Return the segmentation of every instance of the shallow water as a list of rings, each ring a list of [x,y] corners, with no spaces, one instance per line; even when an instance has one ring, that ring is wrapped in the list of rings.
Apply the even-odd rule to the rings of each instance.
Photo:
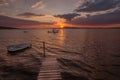
[[[43,41],[46,42],[46,52],[50,54],[55,54],[62,57],[73,60],[79,60],[95,68],[92,71],[92,73],[88,73],[88,74],[90,77],[90,79],[103,80],[114,80],[112,79],[119,80],[120,78],[120,39],[119,34],[120,36],[120,29],[60,29],[60,32],[55,34],[53,33],[47,33],[48,30],[51,30],[49,29],[23,29],[19,30],[0,30],[0,53],[6,53],[6,46],[14,44],[17,44],[25,42],[31,42],[34,47],[38,48],[41,52],[41,53],[43,52],[42,47],[42,43]]]

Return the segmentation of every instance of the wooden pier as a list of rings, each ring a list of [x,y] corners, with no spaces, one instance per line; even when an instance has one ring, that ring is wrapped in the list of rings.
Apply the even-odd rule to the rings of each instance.
[[[38,80],[62,80],[61,74],[60,73],[60,69],[57,61],[55,57],[45,57],[40,68],[40,71],[38,76]]]

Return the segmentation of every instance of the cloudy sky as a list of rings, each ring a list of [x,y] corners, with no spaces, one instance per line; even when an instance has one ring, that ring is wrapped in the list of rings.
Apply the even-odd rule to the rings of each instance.
[[[120,0],[0,0],[0,26],[20,27],[23,28],[44,28],[61,27],[65,26],[74,27],[120,27]]]

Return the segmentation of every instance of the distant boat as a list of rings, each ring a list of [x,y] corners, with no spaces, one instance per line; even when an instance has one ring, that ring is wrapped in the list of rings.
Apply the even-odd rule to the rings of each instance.
[[[57,29],[53,29],[50,31],[47,32],[49,33],[58,33],[60,31]]]
[[[29,31],[24,31],[22,32],[27,33]]]
[[[30,43],[22,43],[20,44],[13,45],[7,46],[8,53],[9,52],[15,52],[23,50],[27,48],[29,48],[33,45]]]

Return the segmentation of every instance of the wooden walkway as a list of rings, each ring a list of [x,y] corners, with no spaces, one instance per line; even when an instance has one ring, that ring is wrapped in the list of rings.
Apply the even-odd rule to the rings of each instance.
[[[38,80],[62,80],[61,74],[60,73],[60,69],[57,61],[55,57],[48,57],[44,58],[44,59],[42,63],[38,77]]]

